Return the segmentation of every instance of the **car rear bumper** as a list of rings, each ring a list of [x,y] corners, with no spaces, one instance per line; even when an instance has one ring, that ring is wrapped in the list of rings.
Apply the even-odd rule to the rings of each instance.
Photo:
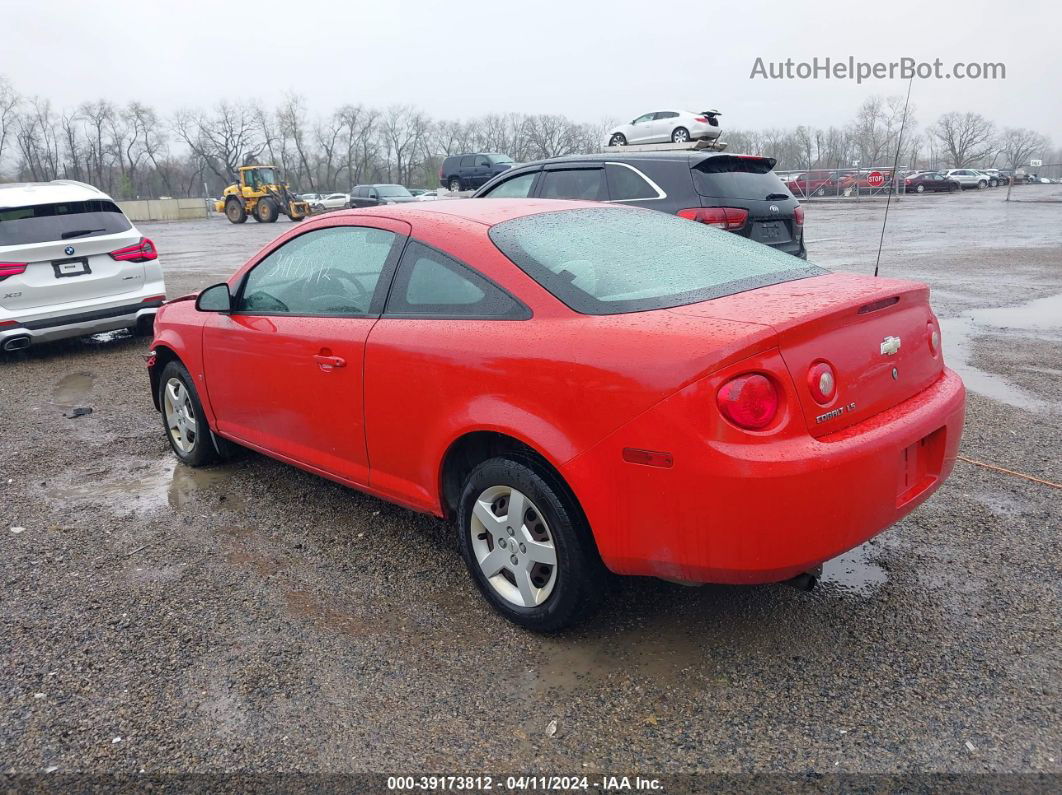
[[[158,281],[133,295],[116,296],[57,307],[44,307],[12,313],[0,311],[0,350],[14,338],[28,338],[31,344],[87,335],[135,326],[142,317],[155,314],[164,301],[164,284]]]
[[[667,469],[622,461],[624,440],[659,437],[659,427],[688,428],[656,413],[667,410],[668,400],[635,421],[633,433],[622,430],[563,468],[588,518],[605,564],[617,573],[655,576],[683,581],[749,584],[784,581],[860,544],[891,526],[929,497],[951,473],[961,438],[966,393],[960,377],[946,369],[937,382],[916,396],[857,425],[817,439],[807,435],[768,444],[729,444],[679,433],[670,448],[674,464]]]

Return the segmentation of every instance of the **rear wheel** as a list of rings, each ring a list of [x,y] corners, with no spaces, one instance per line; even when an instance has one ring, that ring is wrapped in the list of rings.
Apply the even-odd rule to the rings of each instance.
[[[458,516],[461,553],[478,588],[495,610],[522,627],[543,632],[557,631],[589,615],[602,599],[606,583],[606,572],[596,553],[590,531],[576,506],[553,477],[544,477],[523,462],[495,457],[480,464],[468,475],[460,502]]]
[[[261,223],[271,223],[277,220],[278,213],[276,205],[272,199],[265,198],[259,200],[255,208],[255,219]]]
[[[687,129],[683,127],[677,127],[672,133],[671,138],[672,142],[680,143],[690,142],[690,135]]]
[[[461,189],[461,183],[458,177],[452,177],[449,182],[449,190],[452,192],[459,192]]]
[[[239,199],[231,198],[226,201],[225,208],[225,214],[227,218],[231,223],[236,224],[244,223],[247,219],[247,215],[243,204]]]
[[[923,193],[925,190],[925,186],[922,184],[918,184],[914,190],[918,193]]]
[[[614,133],[611,137],[609,141],[609,146],[624,146],[627,144],[627,140],[623,134],[619,133]]]
[[[982,180],[978,182],[977,187],[980,191],[980,189],[985,189],[987,186],[987,182],[983,180]]]
[[[159,381],[159,401],[164,427],[172,449],[183,463],[195,467],[206,465],[218,461],[218,454],[213,445],[210,431],[192,379],[186,368],[178,361],[171,361],[165,367]]]

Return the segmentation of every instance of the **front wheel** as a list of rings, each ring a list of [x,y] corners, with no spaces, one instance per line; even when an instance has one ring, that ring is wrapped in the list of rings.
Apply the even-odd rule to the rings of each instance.
[[[172,449],[182,462],[193,467],[203,466],[217,461],[218,457],[202,407],[189,372],[179,361],[171,361],[165,366],[159,381],[159,401],[164,427]]]
[[[227,218],[231,223],[236,224],[244,223],[247,219],[247,214],[244,206],[242,202],[236,199],[231,199],[226,202],[225,209],[225,214]]]
[[[627,144],[627,140],[624,135],[620,133],[617,133],[612,135],[609,141],[609,146],[624,146]]]
[[[673,143],[685,143],[690,141],[690,135],[687,129],[683,127],[678,127],[672,132],[671,139]]]
[[[982,180],[978,182],[977,187],[979,190],[984,189],[987,187],[987,182]]]
[[[521,461],[495,457],[480,464],[467,476],[458,511],[459,541],[462,555],[477,587],[493,608],[511,621],[526,628],[542,632],[558,631],[588,616],[599,603],[605,590],[606,575],[584,518],[554,477],[544,477]]]

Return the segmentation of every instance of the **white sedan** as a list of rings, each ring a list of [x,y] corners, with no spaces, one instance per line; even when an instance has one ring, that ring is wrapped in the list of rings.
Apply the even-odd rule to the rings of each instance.
[[[322,197],[311,204],[315,209],[324,210],[339,209],[343,209],[350,206],[350,196],[346,193],[334,193]]]
[[[665,110],[643,114],[628,124],[620,125],[608,133],[608,146],[621,146],[630,144],[681,143],[697,140],[716,140],[720,134],[718,117],[720,113],[715,110],[696,112],[680,110]]]

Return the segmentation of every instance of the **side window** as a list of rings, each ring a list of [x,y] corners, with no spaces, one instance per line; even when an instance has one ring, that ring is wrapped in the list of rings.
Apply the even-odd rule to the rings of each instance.
[[[311,231],[291,240],[265,257],[248,273],[234,311],[248,313],[275,313],[299,315],[361,315],[369,313],[380,275],[395,244],[396,236],[393,232],[365,227],[340,226]]]
[[[648,113],[636,118],[631,124],[640,124],[648,122],[652,120],[655,114],[652,113]]]
[[[475,159],[473,155],[462,156],[460,163],[460,167],[464,168],[473,166]]]
[[[490,163],[489,159],[483,155],[477,155],[475,158],[475,167],[489,167]]]
[[[512,319],[524,319],[530,316],[525,308],[506,293],[472,270],[449,257],[422,244],[411,241],[404,252],[385,310],[386,315],[417,315],[457,317]]]
[[[658,198],[658,193],[641,175],[634,170],[626,166],[617,164],[606,164],[606,172],[610,198],[615,201],[650,199]]]
[[[654,115],[654,119],[659,120],[673,118],[677,118],[679,114],[676,112],[671,112],[658,112]]]
[[[539,191],[539,198],[598,200],[608,199],[604,178],[604,169],[600,168],[559,170],[543,172],[542,181],[542,186]]]
[[[535,178],[538,172],[533,171],[507,180],[498,185],[485,195],[494,198],[525,198],[529,196],[534,183]]]

